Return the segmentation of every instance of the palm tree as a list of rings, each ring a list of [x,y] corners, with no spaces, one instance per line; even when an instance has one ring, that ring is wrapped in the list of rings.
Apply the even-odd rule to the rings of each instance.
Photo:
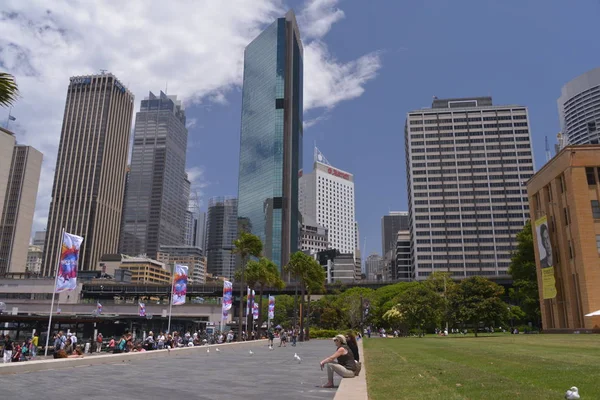
[[[326,274],[323,268],[316,260],[311,258],[312,261],[309,266],[307,273],[307,293],[308,297],[307,302],[307,314],[306,331],[305,340],[309,340],[310,336],[309,334],[310,326],[310,316],[311,294],[318,292],[322,292],[325,290],[325,286]]]
[[[7,73],[0,72],[0,105],[4,107],[11,106],[17,98],[19,94],[18,87],[15,78],[11,75]]]
[[[244,296],[243,296],[245,273],[245,269],[250,257],[259,257],[262,251],[263,245],[261,241],[257,236],[247,232],[241,232],[238,239],[234,243],[234,253],[238,254],[241,258],[240,285],[240,299],[238,319],[238,341],[242,341],[242,333],[243,325],[242,321],[243,317],[243,310]]]
[[[308,272],[314,259],[301,251],[298,251],[290,256],[290,260],[284,268],[285,272],[289,273],[296,281],[300,286],[301,293],[300,310],[303,310],[306,287],[309,280]],[[304,340],[303,332],[304,324],[304,312],[300,311],[300,341]]]

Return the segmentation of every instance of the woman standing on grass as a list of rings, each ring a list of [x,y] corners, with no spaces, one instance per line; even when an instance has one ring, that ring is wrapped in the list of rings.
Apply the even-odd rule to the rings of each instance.
[[[336,352],[331,355],[320,362],[321,370],[325,365],[327,368],[328,380],[327,384],[322,386],[324,388],[333,388],[334,372],[341,376],[343,378],[351,378],[355,377],[356,365],[352,351],[347,345],[345,335],[336,335],[333,340],[337,348]],[[337,363],[333,362],[337,359]]]

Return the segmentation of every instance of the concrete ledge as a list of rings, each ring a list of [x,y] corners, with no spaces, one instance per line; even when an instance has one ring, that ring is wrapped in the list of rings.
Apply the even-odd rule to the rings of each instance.
[[[18,362],[14,363],[0,364],[0,375],[5,375],[26,373],[70,368],[86,366],[112,364],[122,363],[140,360],[170,357],[188,356],[200,352],[206,352],[207,349],[218,347],[250,345],[252,347],[266,344],[267,339],[250,341],[229,343],[179,348],[168,350],[157,350],[142,352],[136,352],[112,354],[92,355],[88,355],[81,358],[52,359],[46,360]]]
[[[334,400],[368,400],[366,377],[366,368],[363,347],[363,339],[357,341],[362,366],[361,371],[359,376],[352,378],[346,378],[342,379],[335,395]]]

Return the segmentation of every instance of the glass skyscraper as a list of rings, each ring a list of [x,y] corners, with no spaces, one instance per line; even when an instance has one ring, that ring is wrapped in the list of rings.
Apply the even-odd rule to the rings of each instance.
[[[259,236],[264,246],[263,255],[281,267],[288,262],[290,254],[298,250],[301,221],[298,204],[298,180],[302,173],[302,135],[303,49],[294,13],[290,10],[283,18],[279,18],[247,46],[245,50],[240,149],[238,217],[240,228]]]
[[[184,108],[176,96],[168,96],[162,92],[156,97],[151,91],[148,98],[142,100],[140,110],[136,116],[133,147],[130,170],[128,177],[122,232],[120,242],[120,252],[129,255],[145,254],[154,259],[161,245],[180,245],[184,243],[185,229],[185,214],[188,206],[189,184],[185,170],[188,131],[185,126],[186,120]]]

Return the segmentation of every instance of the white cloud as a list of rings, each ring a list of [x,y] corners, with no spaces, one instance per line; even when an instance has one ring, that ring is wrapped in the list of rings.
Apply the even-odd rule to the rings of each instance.
[[[301,34],[304,39],[320,38],[326,35],[329,31],[334,23],[344,18],[345,16],[344,12],[336,7],[338,0],[311,0],[306,3],[304,8],[298,17],[298,22],[302,27]]]
[[[112,72],[136,95],[136,107],[148,91],[163,88],[168,81],[169,94],[176,94],[191,107],[227,103],[227,93],[241,86],[244,47],[269,23],[287,11],[282,0],[183,0],[178,2],[109,0],[100,2],[88,2],[72,0],[3,0],[0,16],[0,68],[16,75],[22,96],[12,111],[20,125],[14,125],[18,142],[32,145],[44,153],[44,163],[37,202],[34,229],[44,229],[49,204],[69,76],[98,73],[102,68]],[[331,109],[339,102],[360,96],[366,82],[374,77],[381,64],[376,52],[348,62],[337,61],[330,53],[322,38],[345,14],[336,8],[337,0],[308,0],[299,16],[301,35],[305,30],[305,110],[322,107]]]
[[[191,183],[191,191],[192,197],[197,199],[200,207],[204,205],[205,189],[212,183],[207,180],[206,175],[206,170],[204,166],[194,166],[186,170],[189,179]]]

